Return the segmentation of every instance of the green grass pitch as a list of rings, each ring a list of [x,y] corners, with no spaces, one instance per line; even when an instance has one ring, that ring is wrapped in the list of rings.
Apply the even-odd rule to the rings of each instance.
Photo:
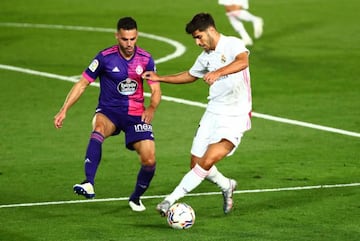
[[[141,35],[138,44],[151,52],[157,60],[175,52],[175,46],[145,36],[149,34],[174,40],[187,48],[181,56],[156,64],[160,74],[180,72],[189,68],[201,50],[184,31],[185,24],[198,12],[203,11],[212,13],[221,32],[227,35],[236,35],[224,13],[224,9],[214,1],[196,0],[168,1],[164,0],[120,1],[67,1],[16,0],[0,2],[0,122],[0,241],[65,241],[194,240],[208,241],[223,240],[264,241],[354,241],[360,238],[360,73],[359,62],[360,56],[358,18],[359,1],[313,0],[250,0],[250,11],[265,18],[264,34],[251,49],[250,62],[254,112],[342,130],[338,133],[265,119],[255,115],[252,121],[252,130],[247,133],[235,154],[219,163],[218,168],[226,175],[235,178],[239,184],[233,212],[225,216],[222,211],[222,197],[217,187],[205,182],[182,200],[193,207],[197,216],[195,225],[190,230],[172,230],[155,210],[156,204],[176,186],[189,167],[189,154],[192,138],[204,108],[163,100],[153,122],[157,144],[157,172],[143,202],[147,209],[144,213],[133,213],[128,206],[127,197],[132,191],[139,165],[137,156],[124,148],[123,134],[104,143],[103,157],[96,181],[96,202],[87,202],[72,193],[72,185],[83,179],[83,158],[91,129],[91,119],[98,97],[98,87],[89,87],[79,102],[69,111],[63,128],[57,131],[53,126],[53,119],[71,86],[71,82],[60,80],[80,75],[98,51],[116,42],[112,32],[87,31],[63,28],[69,26],[114,29],[118,18],[129,14],[137,20]],[[201,80],[189,85],[162,85],[163,95],[206,104],[207,88]],[[251,24],[245,27],[252,33]]]

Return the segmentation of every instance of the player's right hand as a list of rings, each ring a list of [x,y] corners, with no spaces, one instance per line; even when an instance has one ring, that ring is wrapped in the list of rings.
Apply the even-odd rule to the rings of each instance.
[[[63,124],[63,120],[65,119],[66,115],[64,112],[60,111],[54,118],[54,124],[55,128],[59,129],[60,128],[61,128]]]
[[[147,71],[142,74],[142,78],[145,79],[154,81],[158,81],[158,76],[155,72],[151,71]]]

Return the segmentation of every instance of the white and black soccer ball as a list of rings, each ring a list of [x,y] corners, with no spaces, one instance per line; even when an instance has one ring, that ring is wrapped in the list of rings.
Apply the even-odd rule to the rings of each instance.
[[[175,229],[188,229],[188,228],[192,227],[195,222],[195,213],[192,207],[189,205],[185,203],[174,203],[169,209],[167,215],[167,221],[170,227],[174,228]]]

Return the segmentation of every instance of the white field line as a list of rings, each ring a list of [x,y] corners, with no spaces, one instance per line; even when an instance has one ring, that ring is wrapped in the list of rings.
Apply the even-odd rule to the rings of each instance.
[[[263,114],[255,112],[252,112],[252,116],[255,117],[259,118],[273,121],[278,122],[295,125],[310,128],[325,131],[344,135],[356,137],[360,137],[360,133],[344,130],[331,127],[324,126],[296,120],[293,120],[285,118],[273,116],[267,114]],[[169,101],[188,105],[201,107],[206,108],[206,104],[198,102],[191,101],[178,98],[166,96],[162,96],[162,99],[165,100]],[[148,92],[147,95],[149,96]]]
[[[360,137],[360,133],[324,126],[301,121],[288,119],[254,112],[251,114],[255,117],[273,121],[294,125],[325,131],[340,134],[349,136]],[[77,76],[73,77],[70,77],[54,74],[28,69],[18,67],[14,66],[0,64],[0,69],[2,69],[24,73],[39,76],[67,81],[71,82],[75,82],[78,80]],[[162,100],[193,106],[204,108],[206,108],[207,105],[203,103],[167,96],[162,96]],[[95,82],[90,85],[99,87],[99,82]],[[145,96],[149,97],[151,93],[145,93]]]
[[[94,27],[82,26],[56,25],[44,24],[20,23],[6,22],[2,22],[4,23],[0,23],[0,26],[6,27],[29,28],[34,28],[58,30],[67,30],[78,31],[99,32],[106,32],[115,33],[117,29],[107,28]],[[174,40],[168,38],[155,35],[141,32],[140,31],[138,36],[152,39],[166,43],[171,45],[176,49],[173,53],[159,59],[155,60],[157,64],[168,61],[172,59],[176,58],[184,54],[187,48],[182,44]]]
[[[3,208],[29,207],[40,206],[60,205],[67,204],[75,204],[86,203],[103,202],[124,201],[128,201],[128,197],[122,197],[118,198],[114,198],[94,199],[78,200],[62,201],[44,202],[30,203],[14,204],[10,204],[0,205],[0,209]],[[319,189],[341,188],[350,187],[360,186],[360,183],[350,183],[348,184],[344,184],[322,185],[311,186],[295,187],[276,188],[268,189],[264,189],[244,190],[240,190],[233,192],[236,194],[259,193],[271,192],[290,191],[308,190]],[[188,194],[185,196],[201,196],[220,195],[222,192],[207,192],[205,193],[198,193]],[[154,199],[165,198],[167,195],[155,195],[151,196],[142,196],[142,199]]]

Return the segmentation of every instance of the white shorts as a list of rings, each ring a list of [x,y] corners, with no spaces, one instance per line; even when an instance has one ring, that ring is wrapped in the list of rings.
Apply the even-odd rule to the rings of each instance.
[[[249,7],[249,5],[248,0],[218,0],[218,4],[221,5],[226,5],[224,6],[232,5],[236,5],[240,6],[244,9],[248,9]]]
[[[195,136],[193,142],[191,150],[191,154],[201,158],[205,153],[209,145],[216,143],[223,139],[228,140],[233,143],[235,147],[233,149],[228,155],[229,156],[233,154],[237,148],[245,131],[249,130],[251,127],[251,123],[249,115],[241,116],[228,116],[213,114],[215,113],[205,112],[200,121],[200,123]]]

